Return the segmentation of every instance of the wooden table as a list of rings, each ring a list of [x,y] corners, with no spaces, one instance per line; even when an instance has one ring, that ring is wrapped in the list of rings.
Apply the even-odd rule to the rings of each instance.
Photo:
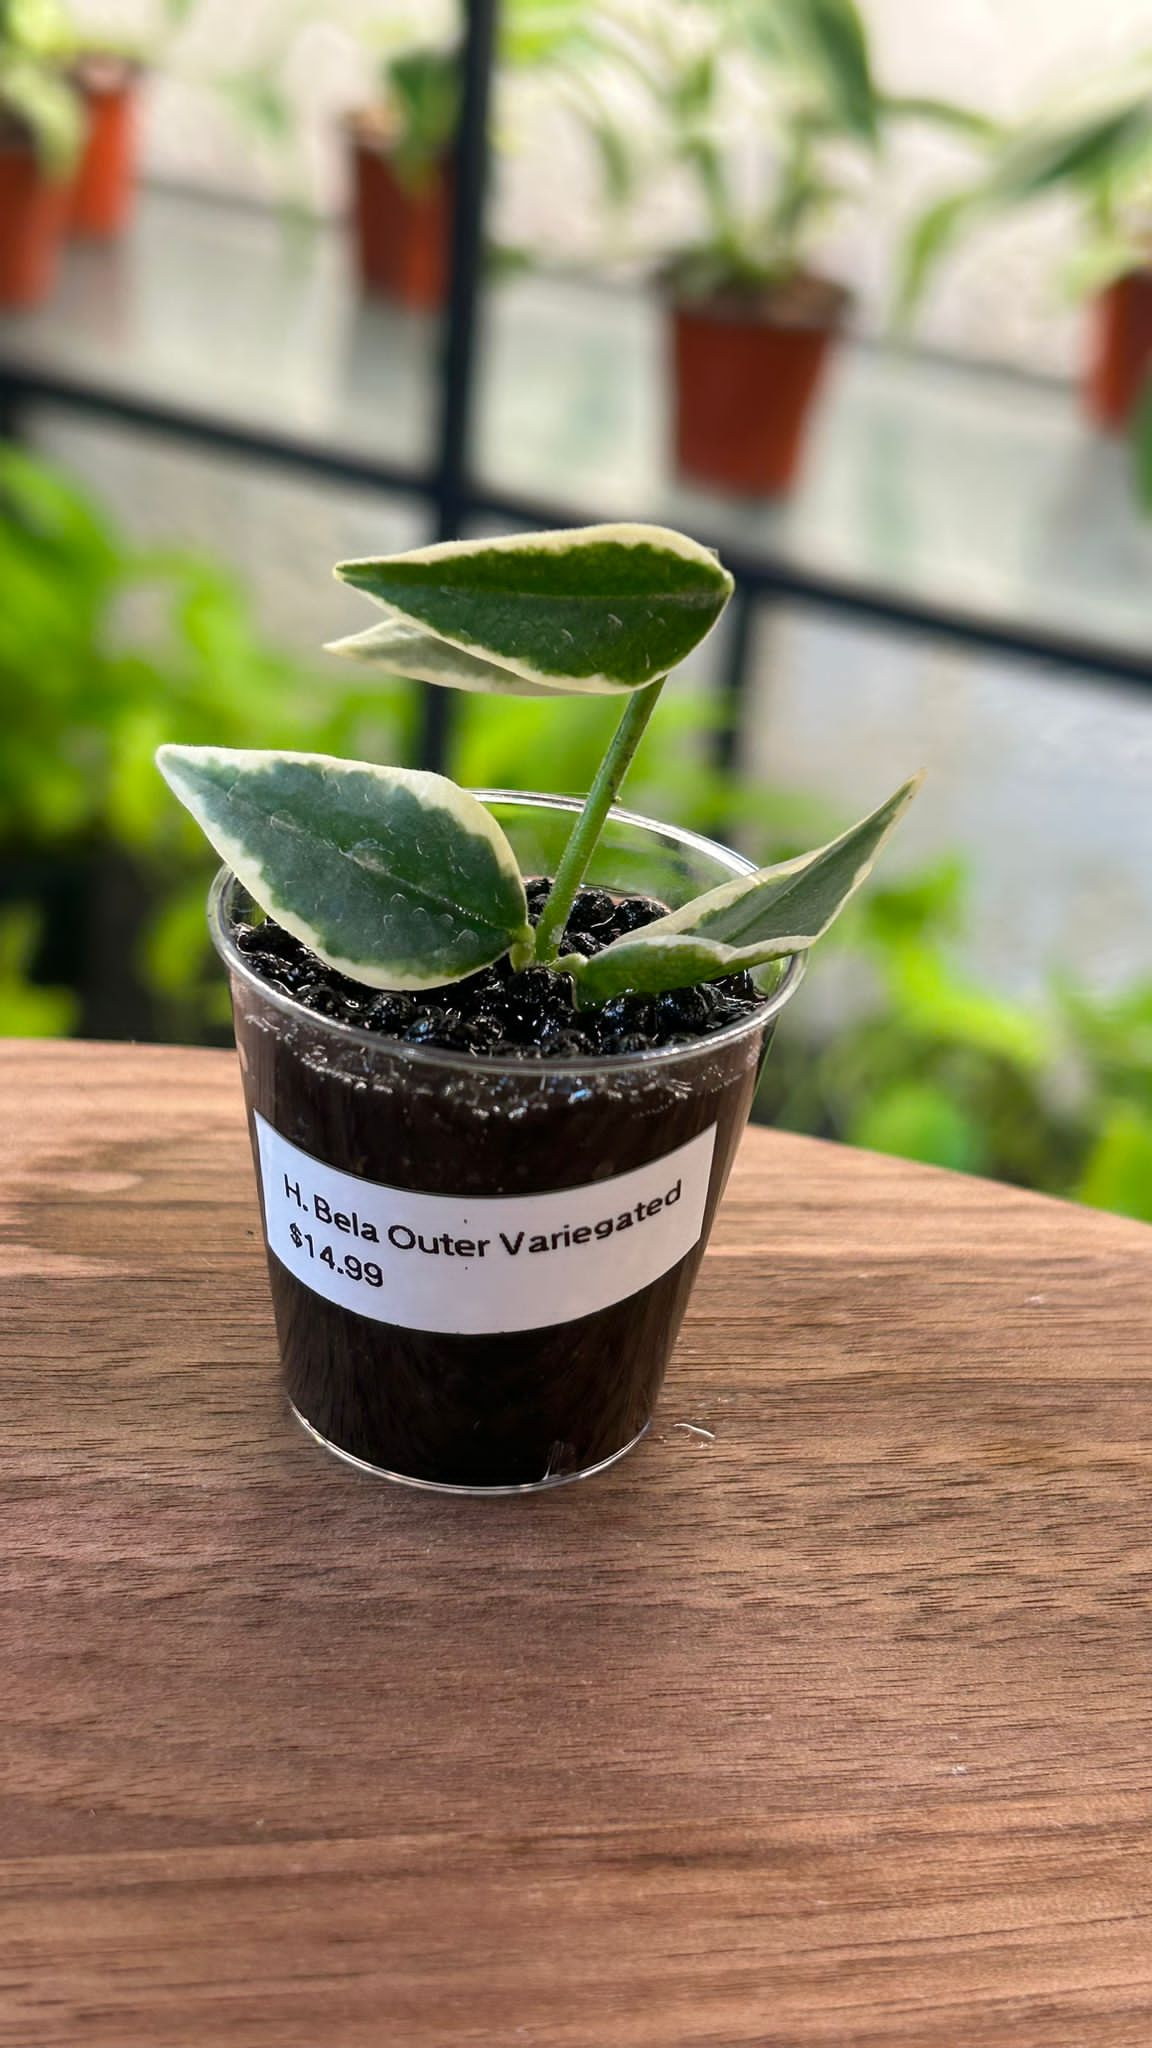
[[[239,1087],[230,1055],[157,1049],[11,1046],[3,1051],[3,1636],[0,1667],[0,2039],[6,2048],[704,2048],[1095,2048],[1152,2043],[1152,1238],[1143,1227],[960,1178],[759,1131],[746,1142],[651,1439],[598,1481],[523,1501],[431,1498],[357,1477],[312,1446],[282,1407]]]

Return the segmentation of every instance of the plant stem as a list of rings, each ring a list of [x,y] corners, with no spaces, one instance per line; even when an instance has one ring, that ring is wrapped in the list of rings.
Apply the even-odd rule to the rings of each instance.
[[[558,956],[560,941],[578,891],[602,831],[608,813],[635,754],[666,680],[662,677],[632,693],[562,855],[553,884],[536,929],[534,959],[539,964],[551,964]]]

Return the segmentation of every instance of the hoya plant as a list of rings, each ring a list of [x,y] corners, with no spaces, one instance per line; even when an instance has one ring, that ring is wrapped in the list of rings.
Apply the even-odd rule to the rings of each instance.
[[[330,968],[375,990],[424,991],[466,979],[507,956],[513,970],[535,965],[570,978],[574,1005],[584,1009],[625,993],[656,995],[758,968],[811,947],[859,887],[918,785],[916,777],[839,838],[813,852],[727,882],[588,955],[564,949],[564,930],[610,810],[670,673],[716,624],[732,592],[732,578],[710,551],[679,533],[646,525],[609,525],[428,547],[398,555],[340,563],[335,573],[381,607],[382,621],[334,646],[333,652],[387,674],[470,691],[551,698],[589,693],[619,697],[621,716],[534,923],[515,854],[497,820],[478,798],[439,774],[311,754],[168,745],[157,756],[164,776],[255,902]]]

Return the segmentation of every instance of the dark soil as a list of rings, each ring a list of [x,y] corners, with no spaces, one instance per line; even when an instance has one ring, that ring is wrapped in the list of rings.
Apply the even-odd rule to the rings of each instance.
[[[271,921],[238,927],[234,938],[252,970],[266,983],[289,994],[317,1015],[373,1031],[384,1038],[498,1058],[559,1059],[634,1053],[693,1042],[743,1019],[763,1000],[750,976],[743,973],[654,997],[622,995],[588,1010],[575,1010],[571,977],[537,966],[513,973],[507,957],[464,981],[414,995],[375,991],[328,968],[300,941]],[[612,941],[665,915],[665,906],[644,897],[615,898],[603,890],[585,889],[577,896],[560,950],[592,956]],[[552,886],[546,879],[527,883],[530,919],[537,922]]]

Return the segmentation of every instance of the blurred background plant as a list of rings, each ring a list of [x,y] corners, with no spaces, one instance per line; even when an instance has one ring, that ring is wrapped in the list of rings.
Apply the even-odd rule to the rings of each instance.
[[[1075,250],[1062,264],[1063,282],[1074,295],[1094,293],[1147,264],[1152,233],[1152,51],[1099,74],[1080,78],[1017,122],[972,129],[987,146],[978,174],[955,190],[935,199],[916,219],[907,242],[902,266],[901,303],[906,312],[914,309],[938,266],[961,234],[974,232],[1004,214],[1066,196],[1075,206],[1077,228]]]
[[[63,68],[75,49],[66,14],[50,0],[0,0],[0,127],[29,138],[36,157],[47,174],[58,179],[66,175],[77,161],[83,137],[83,114],[80,100]]]
[[[1082,402],[1090,420],[1108,430],[1132,429],[1137,501],[1148,510],[1152,505],[1152,405],[1144,404],[1152,358],[1152,58],[1151,49],[1126,62],[1086,76],[1048,98],[1017,123],[986,130],[982,165],[972,180],[934,200],[915,220],[904,247],[897,301],[900,318],[914,315],[936,274],[959,240],[1006,215],[1063,202],[1073,210],[1076,241],[1059,266],[1063,291],[1090,304],[1089,344],[1082,376]]]
[[[912,119],[983,137],[991,125],[982,114],[941,98],[888,93],[878,82],[865,19],[853,0],[711,0],[696,8],[670,9],[655,0],[592,0],[585,14],[583,35],[567,52],[575,105],[594,138],[608,200],[617,206],[641,196],[651,181],[683,175],[694,190],[698,233],[662,251],[662,270],[676,289],[696,295],[737,294],[759,296],[786,286],[815,267],[821,237],[836,211],[862,201],[886,136],[897,123]],[[750,160],[747,125],[757,138]]]
[[[234,577],[206,557],[133,548],[87,496],[49,466],[11,448],[0,450],[0,695],[6,711],[0,762],[0,1009],[5,1032],[20,1031],[37,1015],[42,1029],[73,1027],[84,1035],[183,1038],[225,1025],[226,1012],[203,945],[203,850],[158,786],[152,753],[164,737],[242,745],[267,743],[351,754],[403,755],[408,749],[406,693],[359,690],[271,650],[256,631]]]
[[[785,493],[797,480],[810,412],[826,372],[830,347],[849,311],[851,291],[820,264],[826,239],[838,216],[864,204],[891,129],[909,119],[982,135],[988,124],[980,115],[942,99],[889,94],[878,82],[865,21],[854,0],[710,0],[697,7],[669,8],[658,0],[596,0],[562,66],[571,105],[587,131],[599,162],[605,197],[617,218],[649,200],[653,186],[680,184],[693,232],[660,248],[657,271],[670,303],[674,442],[679,472],[694,481],[756,495]]]

